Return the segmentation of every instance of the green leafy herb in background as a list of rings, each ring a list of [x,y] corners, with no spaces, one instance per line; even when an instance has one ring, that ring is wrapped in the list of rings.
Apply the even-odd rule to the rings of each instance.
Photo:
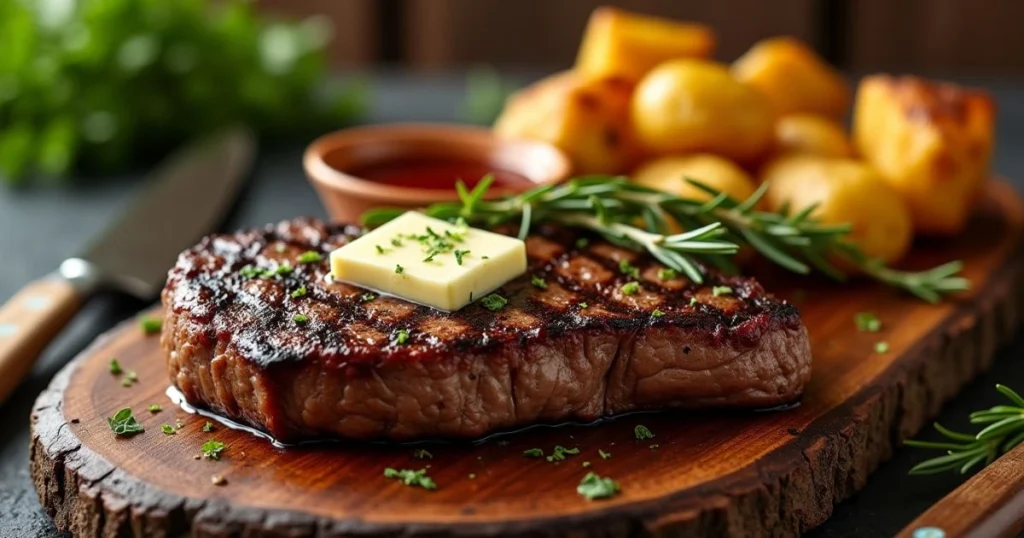
[[[988,425],[975,435],[952,431],[936,423],[934,428],[951,441],[939,442],[909,440],[904,443],[908,446],[943,450],[947,454],[922,462],[911,469],[910,474],[934,474],[952,470],[964,474],[979,464],[986,465],[992,462],[1001,454],[1009,451],[1024,442],[1024,399],[1018,393],[1003,385],[996,385],[997,390],[1005,396],[1014,405],[998,405],[987,410],[975,412],[970,415],[970,423]]]
[[[362,108],[362,93],[355,87],[343,90],[325,85],[325,47],[332,30],[323,16],[292,23],[267,21],[257,14],[252,2],[244,0],[0,0],[0,177],[10,185],[65,175],[117,172],[153,159],[184,141],[227,124],[245,123],[268,139],[281,139],[350,122]]]
[[[504,106],[507,99],[518,87],[504,81],[495,69],[489,66],[477,66],[471,70],[467,77],[465,98],[462,104],[462,118],[467,122],[484,125],[490,125],[498,117]]]

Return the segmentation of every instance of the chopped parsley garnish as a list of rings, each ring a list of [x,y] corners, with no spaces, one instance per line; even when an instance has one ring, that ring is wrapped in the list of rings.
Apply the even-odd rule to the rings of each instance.
[[[162,326],[162,321],[161,319],[149,316],[145,316],[140,319],[140,323],[143,333],[148,335],[152,335],[160,333]]]
[[[620,288],[621,292],[625,295],[632,295],[637,293],[640,289],[640,283],[632,281],[625,284]]]
[[[880,341],[876,343],[874,348],[876,353],[882,354],[886,353],[891,349],[887,341]]]
[[[135,371],[131,370],[127,370],[125,373],[125,376],[121,383],[122,386],[127,388],[138,382],[138,377]]]
[[[372,301],[377,298],[377,295],[373,293],[367,292],[368,293],[363,293],[360,297],[360,302],[364,303]]]
[[[436,250],[432,250],[429,254],[423,261],[424,262],[430,262],[434,260],[434,259],[440,252]]]
[[[658,318],[662,317],[666,314],[665,313],[659,309],[655,309],[651,314],[652,319],[653,318]]]
[[[870,312],[859,312],[855,314],[854,319],[857,330],[861,332],[879,332],[881,328],[881,321],[876,315]]]
[[[689,306],[692,307],[698,304],[696,297],[691,297],[689,302]]]
[[[486,296],[480,300],[481,304],[490,311],[496,311],[500,310],[506,306],[508,302],[508,300],[500,295],[493,293]]]
[[[677,273],[676,270],[669,268],[663,268],[658,270],[657,277],[661,280],[665,281],[667,280],[671,280],[677,277]]]
[[[398,470],[391,468],[386,468],[383,475],[387,478],[394,478],[399,480],[404,484],[411,487],[417,486],[429,490],[434,490],[437,488],[436,484],[431,478],[426,475],[427,469],[422,469],[415,471],[407,469]]]
[[[304,285],[294,291],[289,295],[293,298],[299,298],[303,297],[308,294],[307,293],[307,289]]]
[[[152,404],[148,407],[148,411],[153,414],[159,413],[162,411],[162,407],[158,404]]]
[[[127,388],[131,387],[134,383],[129,379],[123,379],[121,382],[121,386]]]
[[[210,422],[208,421],[203,425],[202,430],[205,434],[206,433],[212,432],[214,429],[214,425]]]
[[[645,440],[654,438],[656,436],[646,426],[642,425],[637,425],[634,430],[635,437],[639,440]]]
[[[293,316],[293,321],[297,322],[295,323],[303,324],[309,321],[309,317],[303,314],[297,314]]]
[[[169,435],[175,435],[176,431],[171,425],[167,424],[162,424],[161,426],[161,430],[164,434]]]
[[[397,345],[403,345],[407,342],[410,337],[410,334],[408,330],[403,328],[398,330],[393,338],[393,342]]]
[[[639,272],[639,268],[632,265],[626,260],[622,260],[619,264],[619,269],[621,273],[631,277],[638,280],[640,276]]]
[[[302,264],[308,264],[320,262],[323,258],[321,254],[315,251],[305,251],[298,257],[297,261]]]
[[[659,448],[659,445],[657,444],[653,444],[648,447],[653,450]]]
[[[404,268],[400,264],[396,264],[395,271],[393,271],[397,274],[403,274],[404,272]]]
[[[283,275],[287,275],[292,273],[294,269],[289,263],[284,262],[276,266],[277,267],[272,271],[269,270],[263,274],[268,278],[272,278],[274,276]]]
[[[586,238],[580,238],[576,240],[575,245],[577,249],[581,249],[586,248],[589,244],[589,240]]]
[[[542,290],[546,290],[548,287],[547,282],[542,278],[538,276],[531,276],[531,284],[535,287]]]
[[[481,257],[482,260],[488,260],[490,259],[488,255],[487,257],[486,255]]]
[[[728,286],[714,286],[712,289],[712,294],[716,297],[724,295],[730,295],[733,293],[733,289]]]
[[[118,360],[116,359],[111,359],[109,367],[109,370],[112,375],[117,376],[123,373],[123,370]]]
[[[453,251],[457,264],[461,266],[463,262],[463,257],[469,254],[471,250],[459,250],[457,249]]]
[[[381,245],[377,244],[376,243],[375,248],[378,254],[384,254],[386,251]]]
[[[392,246],[397,247],[401,247],[403,244],[400,237],[393,237],[390,242]]]
[[[577,448],[568,449],[563,447],[559,445],[556,445],[553,450],[553,453],[546,458],[548,462],[561,461],[565,460],[567,455],[576,455],[580,453],[580,450]]]
[[[249,279],[259,276],[263,272],[258,268],[251,265],[246,265],[239,270],[239,274],[244,278]]]
[[[175,428],[177,429],[181,429],[184,427],[184,423],[180,420],[182,419],[176,419],[175,424]]]
[[[599,449],[598,451],[599,455],[602,459],[607,460],[611,458],[611,453],[607,452],[603,452],[605,451]]]
[[[591,462],[587,461],[585,461],[582,463],[582,467],[587,468],[591,467]]]
[[[581,302],[580,301],[579,306],[581,309],[585,309],[589,306],[587,302]]]
[[[590,471],[581,481],[577,488],[578,494],[589,500],[609,498],[617,494],[620,490],[618,484],[613,480],[609,478],[603,478]]]
[[[120,410],[112,417],[108,419],[108,424],[115,435],[129,437],[144,432],[143,426],[137,422],[130,408],[125,408]]]
[[[204,457],[213,460],[220,460],[222,452],[226,449],[226,445],[224,443],[217,440],[208,440],[201,447]]]
[[[416,449],[413,453],[413,458],[422,460],[429,459],[433,459],[433,455],[428,451],[424,449]]]
[[[531,448],[533,449],[528,449],[523,452],[524,456],[532,458],[539,458],[544,457],[544,453],[542,449],[538,448]]]

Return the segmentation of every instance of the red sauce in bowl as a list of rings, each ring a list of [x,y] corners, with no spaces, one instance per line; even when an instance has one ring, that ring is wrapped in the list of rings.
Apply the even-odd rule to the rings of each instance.
[[[515,172],[499,169],[480,162],[464,160],[429,158],[388,161],[351,168],[347,172],[352,175],[363,179],[383,184],[404,187],[437,190],[454,190],[456,182],[460,180],[471,188],[480,182],[482,178],[489,174],[494,176],[493,186],[497,188],[508,187],[528,187],[533,183],[525,176]]]

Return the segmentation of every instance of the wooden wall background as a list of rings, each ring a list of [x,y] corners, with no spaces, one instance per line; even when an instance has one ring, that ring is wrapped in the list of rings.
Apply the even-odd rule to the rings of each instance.
[[[336,65],[344,67],[369,67],[382,64],[420,69],[456,68],[485,63],[500,67],[555,69],[571,64],[589,12],[598,5],[616,5],[636,11],[711,24],[719,34],[718,58],[731,61],[759,38],[782,34],[798,36],[811,44],[833,63],[850,71],[905,70],[946,73],[998,74],[1024,74],[1024,31],[1019,26],[1024,17],[1024,0],[491,0],[257,0],[266,11],[294,16],[321,13],[334,21],[336,37],[331,52]]]

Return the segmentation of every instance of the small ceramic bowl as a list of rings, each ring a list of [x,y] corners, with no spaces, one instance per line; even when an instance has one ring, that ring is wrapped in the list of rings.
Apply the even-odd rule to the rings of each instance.
[[[337,222],[358,222],[362,213],[374,207],[422,207],[435,202],[457,200],[453,179],[450,188],[424,188],[416,183],[416,163],[452,162],[454,166],[465,165],[474,170],[486,170],[518,178],[516,182],[496,183],[487,196],[492,197],[521,192],[539,185],[552,184],[565,180],[571,174],[571,162],[565,154],[550,144],[533,141],[504,139],[483,128],[441,124],[393,124],[340,130],[320,137],[307,148],[303,161],[306,174],[332,219]],[[412,167],[405,171],[407,179],[400,183],[359,177],[372,175],[369,171],[403,164]]]

